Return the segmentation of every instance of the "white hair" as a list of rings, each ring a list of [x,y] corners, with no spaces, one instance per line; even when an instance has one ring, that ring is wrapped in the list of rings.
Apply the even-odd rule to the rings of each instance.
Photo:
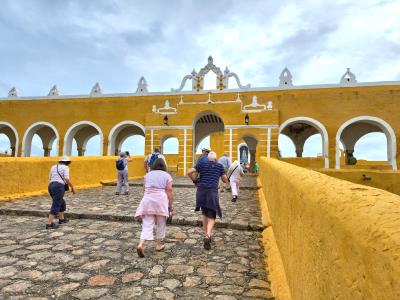
[[[214,162],[217,158],[217,154],[214,152],[212,151],[208,153],[208,160],[214,160]]]

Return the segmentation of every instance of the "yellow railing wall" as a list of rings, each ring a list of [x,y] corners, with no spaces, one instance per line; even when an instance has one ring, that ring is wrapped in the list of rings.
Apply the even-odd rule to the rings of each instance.
[[[310,170],[276,160],[263,157],[260,162],[260,180],[267,204],[276,241],[282,260],[291,294],[294,299],[400,299],[400,197],[385,191],[344,181]]]
[[[0,200],[6,200],[40,194],[47,192],[47,188],[49,179],[49,169],[57,162],[58,158],[31,158],[0,158]],[[71,157],[72,163],[70,166],[70,178],[73,184],[78,188],[99,186],[102,180],[116,180],[116,169],[115,165],[116,157]],[[134,156],[133,161],[128,164],[129,173],[129,177],[142,177],[144,174],[143,162],[144,156]]]

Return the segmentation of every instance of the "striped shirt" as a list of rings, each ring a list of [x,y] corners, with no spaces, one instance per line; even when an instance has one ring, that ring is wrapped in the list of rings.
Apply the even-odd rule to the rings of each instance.
[[[206,160],[208,161],[199,161],[199,162],[195,167],[196,171],[200,174],[200,179],[198,185],[203,187],[214,188],[218,188],[219,178],[225,173],[224,171],[224,167],[219,163],[212,161]]]

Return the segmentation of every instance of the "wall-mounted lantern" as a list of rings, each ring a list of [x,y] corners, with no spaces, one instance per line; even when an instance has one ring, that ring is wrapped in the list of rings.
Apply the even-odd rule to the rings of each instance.
[[[248,125],[249,125],[249,116],[247,113],[245,116],[245,124]]]
[[[163,122],[165,126],[166,126],[170,125],[168,124],[169,120],[167,115],[165,115],[164,119],[163,117]]]

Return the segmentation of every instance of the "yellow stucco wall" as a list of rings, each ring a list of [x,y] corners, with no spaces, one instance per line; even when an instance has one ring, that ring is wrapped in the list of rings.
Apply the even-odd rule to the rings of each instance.
[[[385,190],[395,194],[400,195],[400,172],[396,171],[386,170],[368,170],[364,169],[349,170],[319,169],[315,170],[327,175],[340,179],[363,185],[369,186]],[[363,175],[365,175],[368,180],[365,180]]]
[[[291,294],[294,299],[400,299],[400,270],[399,266],[400,250],[400,197],[385,191],[336,179],[326,175],[277,160],[261,158],[260,178],[267,203],[278,248],[280,252]]]
[[[133,95],[64,97],[25,100],[0,100],[0,122],[8,122],[16,128],[19,138],[18,153],[21,154],[23,137],[27,129],[36,122],[49,122],[56,128],[60,137],[59,152],[61,156],[66,132],[71,125],[83,121],[90,121],[99,126],[103,135],[103,155],[107,154],[109,133],[113,127],[123,121],[135,121],[146,128],[146,153],[151,152],[150,130],[154,130],[153,146],[159,146],[163,136],[170,134],[179,138],[180,158],[186,150],[186,162],[181,157],[178,169],[183,173],[184,167],[192,165],[193,143],[195,133],[192,130],[196,116],[205,111],[213,112],[220,116],[226,126],[236,126],[232,131],[232,146],[229,142],[230,129],[226,128],[222,140],[212,141],[218,153],[232,151],[232,156],[237,157],[237,146],[244,134],[254,135],[259,141],[256,156],[267,155],[267,128],[260,129],[251,126],[265,125],[276,126],[270,128],[270,157],[277,157],[278,145],[278,126],[291,118],[304,117],[315,119],[324,125],[327,131],[329,147],[328,152],[330,168],[333,168],[335,163],[336,135],[340,125],[352,118],[362,116],[370,116],[384,119],[393,129],[398,140],[400,136],[400,107],[397,103],[400,99],[400,85],[378,85],[347,87],[332,87],[328,88],[312,87],[303,89],[243,90],[240,96],[243,103],[236,102],[237,92],[215,91],[211,93],[212,104],[204,104],[208,99],[208,93],[159,94]],[[247,128],[244,123],[245,112],[240,109],[251,103],[253,95],[258,97],[258,103],[264,104],[272,100],[273,110],[248,113],[250,120]],[[177,113],[168,115],[168,125],[164,127],[164,115],[152,113],[152,106],[162,107],[168,98],[171,107],[177,108]],[[183,126],[187,129],[186,148],[183,146]],[[182,95],[185,104],[178,104]],[[400,148],[400,143],[397,143],[397,153]]]
[[[49,179],[49,168],[57,162],[58,158],[0,158],[0,201],[46,193]],[[116,176],[115,157],[110,156],[108,157],[71,157],[72,163],[70,166],[70,177],[72,182],[76,187],[80,188],[99,186],[101,180],[115,180]],[[144,156],[136,156],[129,164],[129,177],[142,177],[144,174],[143,162]]]
[[[295,157],[290,157],[292,158],[279,158],[279,160],[296,165],[301,167],[310,168],[323,168],[324,166],[324,159],[321,157],[312,158],[310,157],[299,158]]]

